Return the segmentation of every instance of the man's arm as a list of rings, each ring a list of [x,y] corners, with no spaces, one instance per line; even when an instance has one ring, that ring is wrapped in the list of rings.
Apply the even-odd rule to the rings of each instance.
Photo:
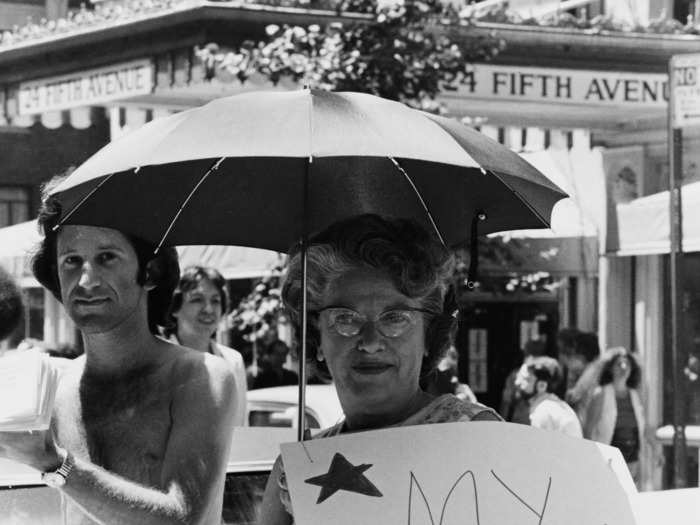
[[[176,389],[172,405],[172,427],[164,455],[161,484],[164,490],[145,487],[79,458],[74,458],[74,467],[61,490],[97,522],[107,524],[220,524],[222,493],[233,427],[234,406],[231,402],[234,395],[234,379],[229,367],[217,359],[208,356],[195,364],[189,363],[187,370],[174,371],[172,380],[182,382]],[[0,453],[44,471],[60,462],[51,432],[29,434],[31,440],[27,440],[27,433],[0,433]],[[6,434],[21,434],[21,439]],[[18,444],[23,441],[22,451]]]

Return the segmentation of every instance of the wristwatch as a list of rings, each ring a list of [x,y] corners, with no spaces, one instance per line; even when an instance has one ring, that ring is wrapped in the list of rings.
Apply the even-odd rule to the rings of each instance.
[[[60,488],[64,486],[69,475],[73,468],[74,464],[72,455],[67,451],[59,449],[59,455],[63,456],[62,462],[58,470],[42,473],[42,481],[51,488]]]

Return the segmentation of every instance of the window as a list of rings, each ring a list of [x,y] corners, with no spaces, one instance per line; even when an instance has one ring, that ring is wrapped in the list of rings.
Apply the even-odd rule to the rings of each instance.
[[[4,227],[29,220],[29,193],[28,189],[20,187],[4,187],[0,186],[0,227]]]

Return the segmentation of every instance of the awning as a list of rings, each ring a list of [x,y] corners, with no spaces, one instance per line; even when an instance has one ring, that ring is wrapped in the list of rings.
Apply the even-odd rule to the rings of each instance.
[[[627,203],[617,205],[617,238],[608,240],[607,253],[623,256],[659,254],[669,253],[670,249],[669,198],[669,192],[666,191],[639,198]],[[684,252],[695,252],[700,251],[700,182],[695,182],[683,186],[681,195],[683,220],[682,222],[683,238],[682,244]]]
[[[281,264],[283,255],[272,251],[251,248],[228,246],[203,246],[178,247],[181,268],[191,265],[209,266],[218,269],[226,279],[245,279],[259,277],[273,273]],[[33,276],[30,267],[31,256],[41,239],[36,220],[32,220],[0,229],[0,264],[24,287],[40,286]]]
[[[571,196],[556,203],[552,213],[551,229],[539,229],[517,230],[496,234],[506,241],[514,240],[512,251],[521,265],[511,270],[525,272],[545,271],[557,275],[568,275],[575,274],[592,275],[597,272],[598,260],[598,229],[596,217],[600,217],[603,212],[600,204],[604,189],[602,157],[599,150],[584,148],[568,150],[550,148],[542,151],[519,153],[524,158]],[[485,273],[490,270],[487,262],[484,266]]]
[[[569,194],[569,198],[563,199],[556,204],[552,212],[551,229],[516,230],[499,234],[507,237],[520,238],[559,238],[582,237],[597,237],[598,231],[594,217],[599,213],[593,208],[600,198],[596,193],[602,186],[599,181],[604,180],[601,154],[599,150],[560,150],[551,148],[543,151],[519,153],[522,157],[539,170],[553,182]]]
[[[250,279],[272,274],[284,263],[284,255],[273,251],[245,247],[201,245],[202,246],[186,246],[177,248],[179,256],[181,269],[191,265],[213,267],[220,271],[226,279]]]
[[[19,283],[22,288],[36,287],[40,286],[31,272],[30,263],[31,256],[41,238],[38,229],[37,222],[33,220],[17,224],[0,229],[0,265]]]

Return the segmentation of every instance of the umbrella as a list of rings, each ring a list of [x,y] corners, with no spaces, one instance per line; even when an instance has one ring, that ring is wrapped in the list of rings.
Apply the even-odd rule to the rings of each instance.
[[[411,109],[400,103],[361,93],[336,93],[306,89],[292,92],[251,92],[215,100],[201,107],[151,122],[101,149],[51,192],[62,203],[62,224],[86,224],[115,228],[161,245],[230,244],[282,251],[338,220],[364,213],[413,218],[435,232],[447,246],[459,245],[480,234],[514,229],[548,227],[552,206],[566,194],[522,158],[505,147],[457,121]],[[305,323],[302,318],[300,377],[303,385],[305,373]]]

